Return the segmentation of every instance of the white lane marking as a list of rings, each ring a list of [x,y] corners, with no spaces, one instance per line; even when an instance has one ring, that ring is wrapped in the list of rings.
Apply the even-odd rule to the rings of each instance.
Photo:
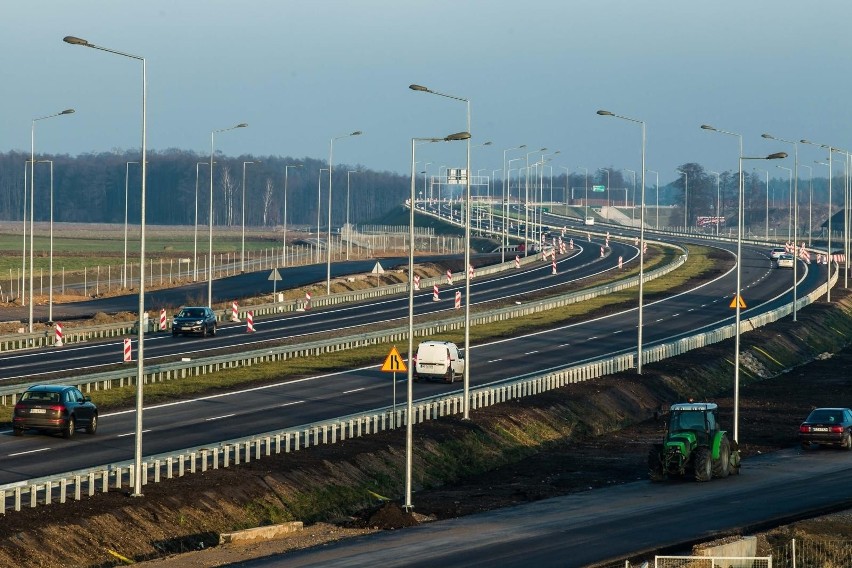
[[[530,351],[523,354],[525,355],[530,355],[535,354],[539,352],[538,350],[533,350],[535,351]]]
[[[215,417],[210,417],[205,419],[205,421],[210,421],[228,418],[235,416],[236,416],[236,413],[230,413],[232,414],[223,415]]]
[[[618,329],[620,330],[617,330],[612,333],[614,335],[620,333],[625,330]]]
[[[292,405],[304,403],[306,401],[302,400],[300,400],[298,401],[290,402],[279,405],[279,407],[284,407]]]
[[[598,336],[593,336],[591,337],[590,337],[586,340],[589,341],[594,340],[598,338]]]
[[[558,346],[556,347],[566,347],[571,345],[568,343],[564,343]]]
[[[348,394],[356,392],[365,390],[365,387],[361,387],[361,388],[354,389],[346,391],[342,391],[344,392],[341,394]]]
[[[487,361],[487,364],[494,363],[502,361],[502,358],[498,358],[500,359],[495,359]]]
[[[14,457],[45,451],[52,449],[53,448],[46,447],[42,448],[20,452],[8,454],[7,458],[8,457]]]
[[[136,432],[130,432],[128,433],[123,434],[119,434],[115,437],[123,437],[134,436]],[[142,433],[146,433],[151,431],[151,429],[144,429],[143,428]],[[135,412],[135,411],[136,410],[132,411]]]

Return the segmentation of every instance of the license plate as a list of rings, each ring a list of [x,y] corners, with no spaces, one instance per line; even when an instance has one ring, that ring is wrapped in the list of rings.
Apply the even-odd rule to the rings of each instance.
[[[184,326],[183,325],[182,330],[189,331],[187,330],[192,330],[192,326]]]
[[[825,427],[812,427],[811,430],[815,432],[828,432],[829,430],[829,428]]]
[[[34,409],[30,409],[30,413],[33,414],[46,414],[46,409],[38,408],[32,408]]]

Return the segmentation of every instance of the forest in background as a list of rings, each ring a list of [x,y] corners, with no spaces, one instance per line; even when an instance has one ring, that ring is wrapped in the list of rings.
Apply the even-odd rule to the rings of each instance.
[[[320,191],[319,216],[324,226],[327,217],[328,165],[325,160],[274,156],[232,156],[216,155],[214,173],[214,223],[219,226],[239,226],[242,222],[243,175],[246,183],[246,226],[271,227],[283,224],[285,168],[287,172],[287,224],[316,226]],[[138,150],[68,155],[37,155],[35,174],[35,221],[50,220],[50,160],[53,164],[54,218],[55,222],[124,223],[126,190],[129,223],[139,223],[141,173]],[[210,192],[209,157],[186,150],[149,151],[146,202],[146,222],[156,225],[195,225],[196,204],[199,224],[207,224]],[[370,222],[403,203],[410,193],[409,176],[392,172],[371,170],[359,165],[335,164],[333,190],[333,225],[340,226],[346,219],[346,192],[349,184],[349,219],[355,224]],[[659,187],[660,205],[683,205],[686,195],[690,218],[716,214],[717,195],[721,204],[720,213],[728,217],[736,214],[737,172],[709,172],[695,162],[681,165],[682,174],[673,181]],[[586,187],[603,184],[617,191],[625,190],[629,201],[641,199],[635,192],[641,183],[639,172],[609,168],[543,177],[544,195],[560,202],[572,194],[580,200]],[[0,220],[17,221],[23,217],[24,200],[28,198],[29,154],[14,151],[0,154]],[[746,214],[764,215],[767,196],[766,170],[744,171]],[[810,177],[803,167],[799,176],[799,204],[806,206],[812,197],[814,204],[828,202],[827,177]],[[770,208],[784,209],[788,205],[792,184],[787,172],[778,172],[785,177],[768,176]],[[843,203],[844,178],[835,172],[833,200],[836,208]],[[647,174],[646,179],[646,204],[656,204],[656,175]],[[512,174],[511,195],[524,194],[522,181]],[[492,192],[502,193],[501,180],[492,180]],[[423,187],[422,172],[418,172],[418,194]],[[472,191],[484,194],[488,190],[481,185]]]

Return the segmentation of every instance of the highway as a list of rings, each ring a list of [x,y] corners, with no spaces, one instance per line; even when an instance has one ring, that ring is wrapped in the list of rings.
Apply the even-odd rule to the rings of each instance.
[[[150,455],[313,422],[391,404],[392,386],[387,374],[378,372],[375,366],[286,381],[277,384],[146,407],[143,454]],[[596,358],[635,349],[637,316],[636,309],[471,347],[471,385],[478,385],[531,375]],[[72,440],[32,433],[20,438],[0,435],[0,483],[8,483],[65,471],[128,460],[132,457],[134,410],[102,415],[97,436],[80,433]],[[146,354],[153,359],[180,356],[198,357],[216,348],[250,347],[254,342],[274,338],[300,336],[324,329],[343,329],[358,322],[402,320],[407,298],[394,298],[256,322],[257,334],[247,335],[242,325],[226,326],[215,339],[175,338],[157,335],[146,341]],[[728,307],[734,287],[734,270],[689,291],[645,306],[645,346],[733,321],[733,311]],[[28,369],[64,369],[70,374],[95,367],[116,356],[118,342],[105,343],[3,355],[0,360],[3,378],[22,377]],[[744,252],[743,280],[748,307],[743,316],[790,301],[789,278],[779,278],[762,248],[747,247]],[[499,298],[523,298],[524,294],[553,283],[548,262],[524,272],[473,280],[473,303]],[[613,255],[600,260],[598,243],[560,264],[560,274],[570,281],[614,265],[617,253],[629,258],[632,247],[613,243]],[[460,389],[460,385],[426,383],[415,385],[415,397],[424,397]],[[802,273],[801,295],[824,280],[824,271],[813,265]],[[437,308],[452,311],[450,303],[439,307],[431,300],[431,290],[418,294],[418,313]]]

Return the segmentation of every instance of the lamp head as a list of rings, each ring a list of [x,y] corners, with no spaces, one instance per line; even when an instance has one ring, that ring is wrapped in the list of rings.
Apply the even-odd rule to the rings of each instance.
[[[66,109],[59,113],[61,115],[72,114],[76,111],[72,108],[70,109]]]
[[[362,131],[355,131],[351,133],[350,136],[357,136],[362,134]]]
[[[237,124],[234,128],[243,128],[248,126],[248,124],[246,123],[239,123],[241,124]]]
[[[63,41],[70,44],[77,45],[90,46],[89,42],[83,39],[73,36],[67,36],[63,38]]]
[[[482,144],[484,146],[492,145],[492,142],[491,141],[487,141]]]
[[[810,141],[805,139],[801,139],[800,142],[800,143],[809,144],[814,144]]]
[[[467,132],[458,132],[460,133],[455,133],[447,136],[443,139],[446,141],[451,141],[466,140],[471,138],[471,134]]]
[[[614,116],[612,112],[605,110],[598,110],[596,114],[603,116]]]
[[[523,144],[519,146],[518,149],[522,149],[527,147],[527,145],[525,144]]]
[[[430,91],[427,87],[415,84],[412,84],[408,87],[412,90],[426,92],[430,92]]]
[[[775,139],[775,137],[769,134],[765,133],[761,135],[762,138],[769,139]]]
[[[778,153],[774,153],[767,156],[766,159],[783,159],[788,157],[788,154],[785,152],[776,152]]]
[[[710,125],[704,124],[699,127],[702,129],[714,131],[716,130],[716,128]]]

